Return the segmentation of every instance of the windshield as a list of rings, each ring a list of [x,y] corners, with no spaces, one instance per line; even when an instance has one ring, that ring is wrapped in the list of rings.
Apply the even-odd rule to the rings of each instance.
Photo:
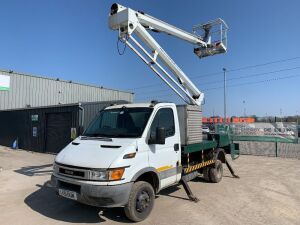
[[[84,133],[83,136],[98,137],[130,137],[135,138],[141,136],[144,130],[153,109],[151,108],[127,108],[123,107],[123,108],[114,109],[110,109],[102,111],[100,113],[90,125]]]

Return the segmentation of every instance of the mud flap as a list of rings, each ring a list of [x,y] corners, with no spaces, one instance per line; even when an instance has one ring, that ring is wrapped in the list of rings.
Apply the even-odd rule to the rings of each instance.
[[[234,160],[236,159],[240,156],[240,152],[239,145],[238,143],[231,143],[230,146],[231,157],[233,161]]]

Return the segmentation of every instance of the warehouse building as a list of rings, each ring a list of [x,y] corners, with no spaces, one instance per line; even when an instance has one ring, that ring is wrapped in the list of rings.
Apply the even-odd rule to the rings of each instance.
[[[57,153],[83,131],[98,113],[102,109],[112,104],[121,104],[133,101],[133,93],[109,89],[53,79],[28,75],[6,71],[0,71],[0,145],[9,146],[13,146],[16,142],[19,148],[32,151]]]
[[[69,104],[83,102],[109,101],[124,100],[129,102],[133,102],[133,93],[88,85],[76,83],[69,81],[63,81],[59,79],[54,79],[29,75],[27,74],[16,73],[12,71],[8,71],[0,70],[0,110],[24,108],[46,106],[64,104]]]

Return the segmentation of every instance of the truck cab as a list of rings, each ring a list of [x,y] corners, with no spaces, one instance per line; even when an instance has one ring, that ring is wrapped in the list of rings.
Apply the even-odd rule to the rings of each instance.
[[[60,195],[90,205],[105,207],[125,207],[125,214],[134,221],[139,221],[145,218],[152,210],[155,194],[162,189],[175,184],[181,180],[181,154],[180,131],[176,105],[172,103],[159,103],[154,102],[142,104],[129,104],[110,106],[100,112],[83,134],[67,146],[55,157],[54,170],[52,177],[52,184]]]

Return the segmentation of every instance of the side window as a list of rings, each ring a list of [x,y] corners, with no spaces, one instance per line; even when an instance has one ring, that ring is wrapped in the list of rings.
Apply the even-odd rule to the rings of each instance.
[[[159,127],[164,127],[166,131],[166,137],[169,137],[174,135],[175,134],[175,130],[174,117],[173,110],[170,108],[162,108],[164,109],[160,109],[156,114],[151,126],[150,133],[151,137],[155,137],[156,133],[156,128]]]

